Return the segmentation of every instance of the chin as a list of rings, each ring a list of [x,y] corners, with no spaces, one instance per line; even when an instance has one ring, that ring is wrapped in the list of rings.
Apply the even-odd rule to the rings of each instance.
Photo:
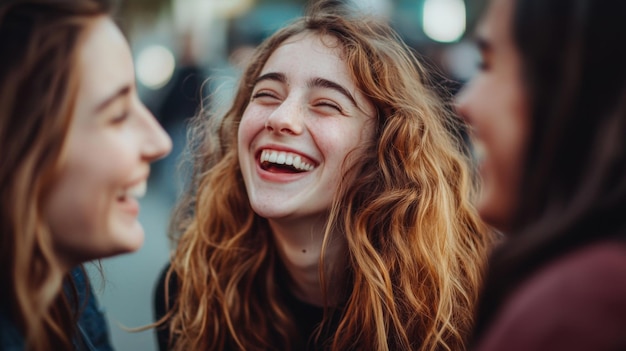
[[[253,206],[253,210],[255,214],[263,218],[270,219],[278,219],[283,218],[287,216],[287,214],[282,211],[278,210],[264,208],[262,209],[254,208]]]
[[[125,230],[119,230],[113,235],[116,239],[114,245],[117,252],[113,255],[117,254],[121,254],[134,252],[140,249],[144,242],[145,236],[142,226],[138,224]]]

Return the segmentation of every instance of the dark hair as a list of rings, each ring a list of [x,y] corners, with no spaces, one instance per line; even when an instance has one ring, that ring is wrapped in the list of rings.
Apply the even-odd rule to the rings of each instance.
[[[516,0],[511,31],[514,42],[521,57],[522,75],[529,104],[529,118],[530,132],[520,188],[520,199],[509,241],[494,253],[480,307],[475,334],[481,334],[511,291],[530,275],[547,262],[584,245],[603,240],[623,240],[625,236],[626,180],[626,30],[623,23],[626,18],[626,2],[610,0]]]
[[[24,336],[27,350],[52,350],[71,349],[71,341],[75,328],[77,305],[77,294],[63,294],[63,283],[73,285],[71,275],[61,270],[53,253],[49,227],[44,218],[42,205],[57,174],[76,99],[80,72],[76,68],[78,49],[83,35],[91,20],[96,16],[110,13],[112,4],[107,0],[4,0],[0,6],[0,105],[0,146],[2,161],[0,169],[0,278],[4,285],[0,292],[0,305]]]

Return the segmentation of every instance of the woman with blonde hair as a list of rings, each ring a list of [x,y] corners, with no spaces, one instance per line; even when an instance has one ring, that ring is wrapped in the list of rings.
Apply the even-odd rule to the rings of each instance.
[[[139,100],[135,88],[133,63],[127,41],[110,17],[111,5],[107,0],[7,0],[0,5],[0,143],[2,165],[0,169],[0,282],[0,349],[39,351],[62,350],[111,350],[106,323],[91,291],[89,281],[81,264],[87,261],[138,250],[143,241],[143,230],[137,219],[139,208],[136,198],[145,192],[150,162],[167,154],[171,146],[169,138]]]
[[[181,230],[170,267],[159,283],[155,308],[162,326],[159,334],[161,349],[184,350],[462,350],[471,327],[484,260],[493,237],[470,205],[473,192],[470,165],[460,140],[452,132],[460,127],[440,100],[427,86],[427,75],[412,52],[387,25],[365,17],[353,16],[328,3],[318,3],[302,18],[278,31],[260,45],[244,74],[231,107],[223,116],[197,117],[198,138],[192,140],[195,153],[195,172],[187,200],[180,204],[176,224]]]

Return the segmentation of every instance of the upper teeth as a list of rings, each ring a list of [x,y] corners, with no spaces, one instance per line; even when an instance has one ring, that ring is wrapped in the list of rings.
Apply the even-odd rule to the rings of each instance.
[[[264,162],[266,161],[271,163],[288,165],[300,170],[309,171],[315,168],[314,166],[302,160],[301,156],[292,153],[280,151],[268,150],[262,150],[260,162]]]
[[[147,186],[147,181],[143,181],[139,183],[120,192],[120,196],[123,197],[128,197],[141,198],[146,194]]]

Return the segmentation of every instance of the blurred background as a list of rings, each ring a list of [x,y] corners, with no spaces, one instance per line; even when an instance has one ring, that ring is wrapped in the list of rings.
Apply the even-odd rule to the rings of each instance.
[[[120,0],[118,22],[129,40],[134,57],[140,97],[157,118],[173,139],[174,147],[171,155],[153,165],[147,194],[141,201],[140,220],[144,226],[146,237],[144,245],[138,252],[102,260],[103,275],[99,274],[97,265],[88,267],[94,282],[94,287],[108,318],[114,347],[119,351],[157,351],[154,331],[131,332],[126,329],[145,326],[153,322],[153,297],[156,279],[168,260],[171,247],[167,235],[170,213],[183,186],[183,178],[176,168],[177,160],[185,144],[185,124],[201,105],[219,106],[228,104],[240,73],[254,47],[276,30],[301,14],[307,4],[307,0]],[[479,59],[470,37],[483,4],[482,0],[343,0],[352,5],[356,11],[362,11],[379,16],[390,23],[407,43],[433,68],[441,72],[444,85],[454,93],[475,71]]]

